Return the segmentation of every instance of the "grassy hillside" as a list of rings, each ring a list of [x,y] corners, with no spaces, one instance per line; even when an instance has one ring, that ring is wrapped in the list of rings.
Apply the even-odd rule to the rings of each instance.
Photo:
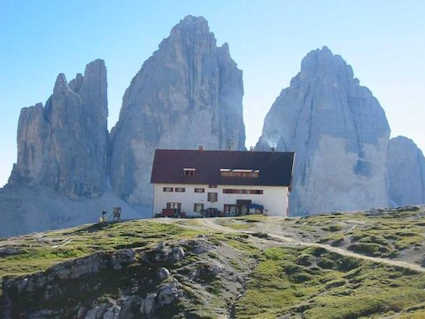
[[[377,318],[425,318],[425,269],[421,267],[424,259],[424,208],[412,208],[389,212],[378,211],[314,216],[306,218],[281,218],[257,216],[224,219],[176,220],[145,220],[89,225],[63,230],[0,240],[0,277],[3,281],[2,311],[11,318],[27,315],[36,315],[48,318],[74,318],[79,314],[83,317],[94,313],[101,318],[114,313],[126,318],[314,318],[326,319]]]

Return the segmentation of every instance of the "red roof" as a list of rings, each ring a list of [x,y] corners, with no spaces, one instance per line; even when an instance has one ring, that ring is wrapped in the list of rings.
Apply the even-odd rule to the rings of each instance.
[[[294,156],[294,152],[267,152],[245,151],[217,151],[195,150],[174,150],[156,149],[154,158],[151,179],[151,183],[195,184],[234,185],[290,186],[292,176],[292,171]],[[221,176],[220,169],[247,170],[259,170],[259,177],[229,177]],[[187,176],[184,172],[184,168],[196,168],[194,176]]]

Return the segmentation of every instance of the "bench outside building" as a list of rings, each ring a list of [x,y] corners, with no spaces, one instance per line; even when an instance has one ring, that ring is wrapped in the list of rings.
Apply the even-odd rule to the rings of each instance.
[[[274,216],[288,216],[289,196],[294,158],[294,152],[270,152],[214,150],[203,150],[201,146],[198,150],[175,150],[159,149],[155,150],[151,179],[154,188],[153,211],[153,216],[174,217],[201,217],[234,216],[259,213]]]

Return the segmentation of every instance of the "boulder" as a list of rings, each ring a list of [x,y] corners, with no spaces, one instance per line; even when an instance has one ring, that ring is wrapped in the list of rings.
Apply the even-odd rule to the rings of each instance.
[[[121,308],[119,306],[115,305],[112,306],[106,310],[106,311],[103,315],[103,319],[119,319],[120,317]]]
[[[58,293],[66,294],[66,291],[59,290],[60,281],[79,279],[84,276],[97,273],[102,270],[111,269],[118,270],[132,263],[135,259],[135,252],[131,249],[125,249],[114,252],[100,252],[81,258],[64,262],[53,266],[44,272],[40,272],[17,278],[11,277],[3,277],[2,288],[6,295],[9,292],[16,294],[27,293],[32,293],[40,290],[44,292],[45,300],[48,301],[49,297],[57,297]]]
[[[104,304],[100,304],[102,305],[98,305],[91,309],[87,311],[86,315],[85,315],[84,319],[102,319],[105,312],[106,312],[108,305]]]
[[[185,253],[183,248],[181,247],[174,247],[171,252],[170,257],[171,258],[169,258],[172,263],[182,260],[185,256]]]
[[[181,294],[181,291],[179,290],[176,282],[170,282],[172,283],[168,283],[161,285],[157,294],[157,300],[156,298],[159,307],[163,307],[163,306],[172,304],[173,303],[178,299]]]
[[[158,276],[160,281],[163,281],[169,278],[170,277],[170,273],[168,269],[164,267],[161,267],[158,272]]]
[[[141,306],[140,309],[141,313],[145,315],[149,318],[152,313],[153,313],[155,305],[156,293],[151,293],[146,296],[146,298],[141,302]]]
[[[4,248],[0,248],[0,258],[3,257],[11,256],[13,255],[17,255],[22,253],[22,250],[18,248],[12,247],[2,247]]]
[[[163,244],[165,243],[160,243],[155,249],[147,253],[142,255],[142,258],[146,261],[152,264],[162,263],[169,264],[173,264],[179,261],[185,257],[185,253],[183,248],[178,246],[177,247],[173,247]]]

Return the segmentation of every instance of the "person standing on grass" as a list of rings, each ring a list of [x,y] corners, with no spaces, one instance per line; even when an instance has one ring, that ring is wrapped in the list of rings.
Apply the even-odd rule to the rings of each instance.
[[[99,220],[100,223],[103,223],[107,221],[107,213],[104,209],[101,214],[101,216]]]

